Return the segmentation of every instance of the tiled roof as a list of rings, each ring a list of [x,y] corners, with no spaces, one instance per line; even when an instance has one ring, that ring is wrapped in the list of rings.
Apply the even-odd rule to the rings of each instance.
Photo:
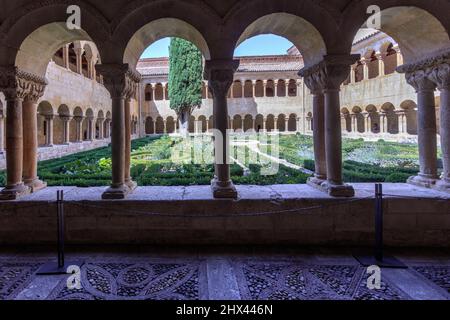
[[[242,57],[235,57],[241,61],[238,72],[275,72],[298,71],[303,67],[303,61],[301,56],[297,55],[281,55],[277,56],[264,56]],[[158,58],[154,59],[144,59],[139,61],[137,68],[140,73],[145,76],[167,76],[169,73],[169,62],[168,58]]]

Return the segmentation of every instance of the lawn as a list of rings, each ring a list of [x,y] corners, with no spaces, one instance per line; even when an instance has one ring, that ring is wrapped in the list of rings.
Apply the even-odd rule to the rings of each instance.
[[[135,140],[132,144],[132,162],[131,173],[133,180],[143,187],[155,185],[166,186],[209,185],[214,174],[213,157],[213,145],[211,137],[205,136],[187,139],[164,136]],[[231,158],[238,160],[231,167],[232,180],[237,184],[269,185],[274,184],[304,184],[310,175],[300,170],[283,165],[265,155],[268,154],[309,170],[314,170],[312,137],[297,135],[281,136],[278,140],[270,137],[268,141],[258,141],[258,136],[233,136]],[[417,145],[393,143],[384,141],[372,142],[345,139],[343,143],[344,171],[345,180],[349,182],[405,182],[407,178],[418,172],[418,154]],[[84,187],[109,185],[111,180],[111,148],[102,148],[65,157],[60,159],[41,162],[38,169],[38,176],[50,186],[73,186]],[[4,185],[5,175],[3,171],[0,175],[0,184]]]

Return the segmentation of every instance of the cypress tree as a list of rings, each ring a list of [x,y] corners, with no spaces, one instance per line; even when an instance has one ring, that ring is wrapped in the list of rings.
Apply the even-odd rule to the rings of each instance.
[[[169,90],[170,102],[170,107],[178,114],[180,131],[183,134],[187,134],[189,127],[189,121],[194,109],[201,106],[202,100],[203,63],[202,55],[195,45],[185,40],[178,38],[172,38],[169,49],[170,55]]]

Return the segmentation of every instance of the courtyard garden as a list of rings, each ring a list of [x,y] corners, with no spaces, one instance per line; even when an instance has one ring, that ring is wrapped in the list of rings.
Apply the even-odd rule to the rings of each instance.
[[[140,186],[172,186],[209,185],[214,175],[213,154],[213,142],[209,134],[185,139],[178,137],[149,137],[133,141],[132,146],[132,157],[131,176]],[[232,180],[237,184],[267,185],[274,184],[303,184],[311,176],[314,166],[313,142],[311,137],[299,135],[284,135],[276,138],[266,137],[261,140],[259,136],[233,135],[231,141],[232,149],[231,156],[234,163],[231,167]],[[344,173],[346,182],[404,182],[419,171],[419,165],[417,145],[381,141],[375,142],[345,139],[343,143]],[[111,180],[111,148],[102,148],[72,155],[63,158],[41,162],[38,171],[39,177],[51,186],[72,186],[85,187],[109,185]],[[5,185],[5,174],[3,171],[0,175],[0,184]]]

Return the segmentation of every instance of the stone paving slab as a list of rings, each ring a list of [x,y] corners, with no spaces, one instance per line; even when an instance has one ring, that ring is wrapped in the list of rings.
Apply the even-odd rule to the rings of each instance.
[[[0,253],[0,300],[204,300],[391,300],[450,300],[450,256],[446,254],[434,260],[432,256],[399,255],[403,261],[412,261],[408,269],[382,269],[382,285],[380,290],[370,290],[367,286],[368,273],[366,269],[358,264],[348,251],[312,249],[298,253],[283,251],[276,254],[269,250],[265,254],[260,251],[228,253],[220,250],[201,252],[189,251],[183,252],[169,251],[164,255],[154,251],[105,253],[100,251],[89,253],[78,252],[70,255],[70,259],[86,261],[81,273],[82,289],[72,290],[67,287],[68,276],[36,276],[35,273],[42,264],[53,260],[53,255],[48,253]]]

